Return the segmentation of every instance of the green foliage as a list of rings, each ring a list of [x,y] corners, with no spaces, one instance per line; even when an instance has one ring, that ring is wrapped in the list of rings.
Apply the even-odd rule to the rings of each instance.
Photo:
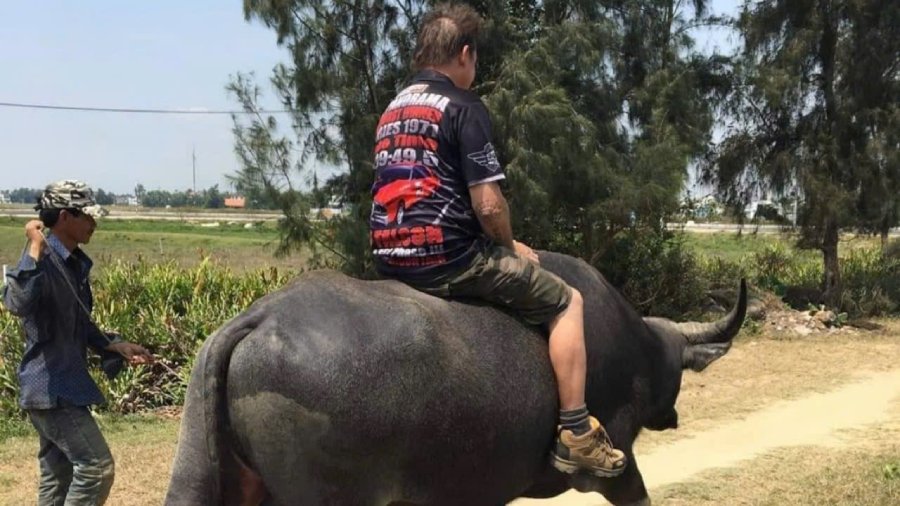
[[[882,468],[882,475],[885,481],[893,481],[900,480],[900,461],[885,464]]]
[[[771,204],[760,204],[757,209],[754,218],[755,221],[760,221],[773,223],[783,225],[787,225],[788,223],[787,219],[781,215],[777,207]]]
[[[3,443],[7,439],[15,437],[23,437],[32,433],[33,429],[30,423],[24,418],[20,416],[6,417],[0,414],[0,443]]]
[[[890,241],[883,244],[883,254],[885,258],[895,260],[900,260],[900,239],[895,239]]]
[[[486,20],[478,51],[479,73],[475,91],[482,95],[495,121],[495,143],[507,173],[515,236],[536,247],[571,253],[593,262],[611,245],[618,233],[636,224],[657,234],[666,217],[678,210],[678,196],[689,163],[702,155],[709,140],[715,103],[727,81],[727,61],[716,55],[708,57],[693,51],[690,31],[697,26],[722,22],[705,14],[705,1],[683,3],[672,0],[609,2],[553,2],[489,0],[469,2]],[[370,274],[371,264],[366,233],[373,170],[371,160],[376,120],[410,74],[408,67],[419,21],[430,1],[357,0],[334,3],[323,0],[244,1],[244,15],[273,29],[290,54],[290,61],[275,68],[271,81],[280,103],[291,109],[293,135],[283,135],[280,123],[259,108],[260,91],[250,76],[236,75],[228,89],[249,114],[247,118],[235,118],[236,150],[243,166],[233,180],[240,191],[266,196],[285,212],[287,225],[281,229],[282,251],[291,251],[297,243],[325,249],[342,270],[361,277]],[[318,227],[299,214],[305,210],[279,198],[295,190],[291,177],[304,179],[316,190],[320,185],[310,161],[343,166],[346,171],[322,185],[351,208],[344,218]],[[311,197],[321,202],[319,189]]]
[[[695,311],[703,301],[707,288],[701,269],[701,265],[678,237],[667,234],[651,234],[630,230],[619,235],[605,256],[600,259],[598,267],[611,283],[619,287],[623,294],[644,314],[676,318]],[[730,287],[734,287],[740,277],[729,279]]]
[[[777,292],[781,292],[783,288],[789,272],[794,266],[785,248],[779,245],[769,247],[760,252],[753,254],[753,263],[756,268],[757,276],[755,280],[757,284],[772,289]]]
[[[593,261],[614,244],[619,233],[636,225],[652,234],[659,233],[660,224],[679,209],[678,191],[683,185],[688,163],[703,152],[708,141],[714,103],[724,70],[719,56],[706,57],[690,51],[690,25],[716,22],[704,14],[704,2],[694,2],[694,12],[687,11],[679,2],[656,1],[652,2],[623,2],[615,7],[600,3],[569,2],[564,16],[553,16],[546,10],[540,18],[539,36],[508,53],[497,77],[481,88],[494,117],[497,144],[508,173],[515,231],[528,243],[569,253]]]
[[[171,191],[161,190],[141,191],[142,196],[139,199],[142,206],[153,208],[166,207],[187,207],[217,209],[224,207],[224,198],[218,188],[218,184],[196,193],[190,190],[184,191]]]
[[[134,190],[134,194],[140,203],[146,196],[147,192],[145,188],[142,184],[138,183],[135,187]]]
[[[17,188],[8,192],[8,196],[11,202],[13,203],[36,204],[36,198],[42,193],[43,189],[25,188]]]
[[[823,273],[822,263],[816,258],[805,255],[799,255],[784,244],[768,244],[759,251],[748,253],[738,258],[730,258],[700,255],[699,268],[705,279],[705,286],[727,288],[733,286],[734,280],[744,277],[757,288],[783,295],[788,287],[812,289],[818,285]],[[841,325],[850,317],[890,315],[900,311],[900,259],[887,257],[877,247],[851,249],[842,258],[844,278],[844,288],[839,304],[832,306],[836,311],[835,325]]]
[[[251,76],[237,75],[227,88],[250,115],[247,120],[235,118],[236,151],[243,167],[232,180],[240,191],[267,199],[286,214],[284,226],[280,230],[282,252],[290,252],[302,245],[326,250],[345,272],[361,276],[370,272],[366,225],[370,188],[373,181],[371,156],[377,119],[403,80],[408,77],[414,34],[410,27],[416,26],[424,8],[423,2],[401,2],[381,0],[357,0],[336,3],[323,0],[300,0],[285,2],[246,0],[243,8],[246,19],[257,19],[277,33],[278,43],[289,49],[292,60],[275,68],[271,81],[280,102],[292,110],[291,125],[295,135],[290,139],[280,134],[277,119],[264,114],[258,105],[260,93]],[[300,197],[294,179],[318,186],[316,174],[308,168],[313,159],[327,165],[341,165],[347,171],[323,185],[338,195],[351,210],[343,219],[316,224],[306,217],[313,198]],[[353,234],[364,233],[362,240]]]
[[[769,192],[783,198],[796,188],[800,196],[798,218],[804,247],[822,250],[824,262],[822,286],[832,303],[838,303],[842,287],[838,245],[840,228],[852,227],[883,233],[900,222],[900,156],[898,140],[900,85],[895,73],[900,61],[900,4],[890,0],[813,0],[799,3],[786,0],[766,0],[755,2],[746,1],[736,25],[745,42],[723,118],[726,123],[726,137],[708,159],[707,174],[734,208],[741,209],[749,200]]]
[[[101,188],[97,188],[95,195],[96,202],[100,205],[107,206],[115,204],[115,195],[111,193],[105,191]]]
[[[840,309],[855,316],[862,315],[878,316],[895,313],[900,307],[900,259],[888,257],[877,249],[858,249],[850,252],[843,260],[843,276],[845,288],[841,301]]]
[[[22,331],[19,320],[0,304],[0,422],[17,413],[17,407],[18,379],[16,373],[23,352]]]
[[[194,358],[201,344],[214,330],[246,308],[256,299],[284,285],[289,279],[288,275],[273,268],[237,275],[227,268],[205,261],[195,268],[187,270],[180,269],[173,264],[124,263],[120,261],[104,269],[104,275],[94,283],[95,305],[93,317],[101,328],[119,333],[126,340],[139,343],[151,350],[159,359],[156,365],[126,368],[114,381],[109,381],[96,367],[92,368],[92,374],[109,402],[104,408],[114,412],[126,413],[158,407],[182,404],[187,383]],[[0,310],[0,418],[15,416],[17,412],[18,383],[16,372],[24,347],[23,338],[18,319],[4,309]]]

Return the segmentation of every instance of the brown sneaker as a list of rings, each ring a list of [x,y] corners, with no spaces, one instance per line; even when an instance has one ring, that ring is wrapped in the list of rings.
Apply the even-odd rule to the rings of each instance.
[[[590,417],[591,430],[577,437],[571,430],[560,428],[552,462],[556,469],[565,473],[572,474],[580,471],[584,471],[600,477],[614,477],[620,475],[624,470],[627,464],[627,459],[623,452],[614,448],[605,430],[596,418]]]

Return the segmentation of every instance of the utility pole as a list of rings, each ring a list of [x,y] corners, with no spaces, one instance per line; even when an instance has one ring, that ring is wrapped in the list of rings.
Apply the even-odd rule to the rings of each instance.
[[[195,194],[196,194],[196,161],[195,148],[196,147],[192,146],[192,164],[193,180],[192,189]]]

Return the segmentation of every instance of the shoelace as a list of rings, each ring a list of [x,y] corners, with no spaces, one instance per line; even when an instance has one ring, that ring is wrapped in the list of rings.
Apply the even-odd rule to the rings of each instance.
[[[605,430],[599,429],[592,437],[601,444],[596,444],[591,452],[592,457],[601,453],[609,457],[613,457],[615,455],[613,446],[611,440]]]

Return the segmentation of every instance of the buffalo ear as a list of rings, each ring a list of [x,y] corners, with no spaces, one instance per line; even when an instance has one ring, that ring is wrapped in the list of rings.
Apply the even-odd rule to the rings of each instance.
[[[728,352],[731,346],[731,341],[720,343],[714,343],[692,344],[686,346],[682,353],[683,369],[689,368],[696,372],[704,370],[708,365]]]

